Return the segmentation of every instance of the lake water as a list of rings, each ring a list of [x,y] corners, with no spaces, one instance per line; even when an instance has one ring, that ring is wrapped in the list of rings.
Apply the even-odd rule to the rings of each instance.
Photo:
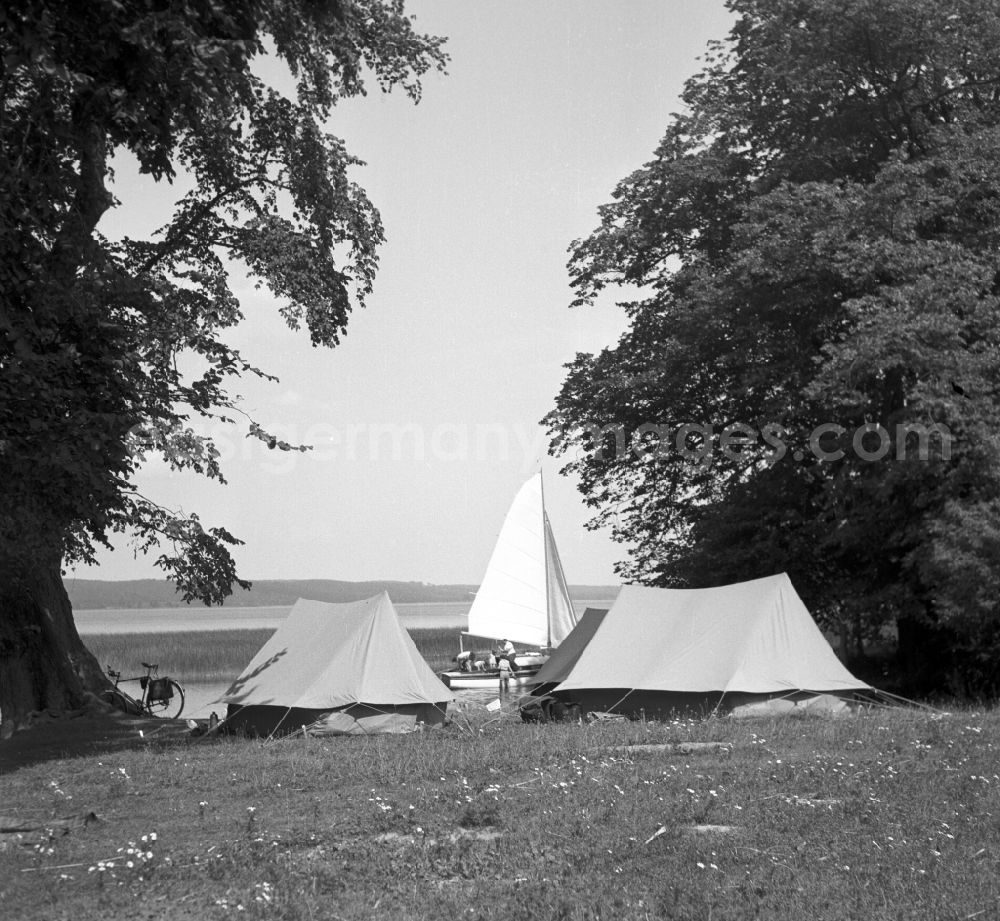
[[[278,628],[291,609],[289,605],[271,607],[215,608],[192,607],[172,608],[74,610],[74,619],[80,635],[118,633],[187,632],[219,630],[272,629]],[[452,603],[394,604],[404,626],[410,629],[443,628],[461,630],[466,624],[470,603]]]
[[[221,608],[188,607],[174,608],[74,610],[73,615],[80,635],[118,633],[191,632],[217,630],[276,629],[292,609],[289,605],[269,607]],[[394,604],[403,626],[409,629],[439,628],[461,630],[465,628],[471,603],[465,602],[444,603],[410,603]],[[588,606],[608,608],[611,601],[573,601],[578,616]]]

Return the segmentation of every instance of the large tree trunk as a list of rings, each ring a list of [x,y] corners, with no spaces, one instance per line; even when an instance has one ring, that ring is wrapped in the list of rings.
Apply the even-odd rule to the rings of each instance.
[[[18,565],[12,561],[0,560],[0,731],[0,737],[7,737],[19,727],[30,712],[45,708],[61,711],[77,708],[84,704],[86,691],[96,692],[108,685],[99,664],[82,643],[73,621],[70,603],[62,582],[59,556],[49,556],[47,560]]]

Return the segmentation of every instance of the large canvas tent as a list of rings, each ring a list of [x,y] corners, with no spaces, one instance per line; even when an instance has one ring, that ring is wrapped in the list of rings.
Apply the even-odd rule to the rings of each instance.
[[[366,600],[341,605],[298,599],[284,622],[260,650],[221,699],[228,707],[225,729],[257,735],[285,734],[310,725],[315,732],[352,733],[399,731],[417,723],[436,724],[444,721],[447,703],[455,699],[423,659],[400,621],[387,593]]]
[[[851,675],[838,659],[784,573],[743,583],[706,589],[662,589],[625,585],[569,671],[552,693],[563,702],[578,705],[582,711],[602,711],[655,716],[724,712],[778,698],[790,705],[827,694],[843,699],[877,694],[873,688]]]

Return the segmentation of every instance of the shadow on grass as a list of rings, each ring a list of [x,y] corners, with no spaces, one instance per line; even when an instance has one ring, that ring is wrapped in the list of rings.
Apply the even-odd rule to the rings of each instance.
[[[186,721],[133,717],[117,713],[93,713],[80,716],[44,718],[0,741],[0,774],[7,774],[27,766],[49,760],[88,756],[128,749],[141,749],[153,745],[187,738],[191,733]]]

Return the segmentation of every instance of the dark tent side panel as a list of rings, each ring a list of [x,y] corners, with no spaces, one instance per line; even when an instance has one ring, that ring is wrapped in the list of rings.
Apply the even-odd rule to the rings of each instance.
[[[848,702],[868,700],[872,696],[863,692],[818,692],[799,690],[785,693],[707,692],[688,692],[617,688],[582,689],[561,693],[558,688],[550,694],[567,704],[578,707],[581,715],[593,712],[617,713],[636,719],[664,720],[681,719],[701,719],[714,715],[759,715],[823,710],[827,712],[837,711]]]
[[[226,732],[256,737],[282,736],[300,731],[307,726],[318,734],[324,734],[323,728],[331,714],[340,714],[351,719],[343,722],[360,724],[359,733],[363,735],[366,726],[372,726],[374,731],[385,731],[374,727],[386,726],[387,722],[384,718],[388,715],[411,718],[417,723],[433,726],[444,724],[447,703],[438,704],[424,703],[417,704],[383,705],[357,703],[329,710],[324,710],[268,705],[229,705],[225,725]]]

